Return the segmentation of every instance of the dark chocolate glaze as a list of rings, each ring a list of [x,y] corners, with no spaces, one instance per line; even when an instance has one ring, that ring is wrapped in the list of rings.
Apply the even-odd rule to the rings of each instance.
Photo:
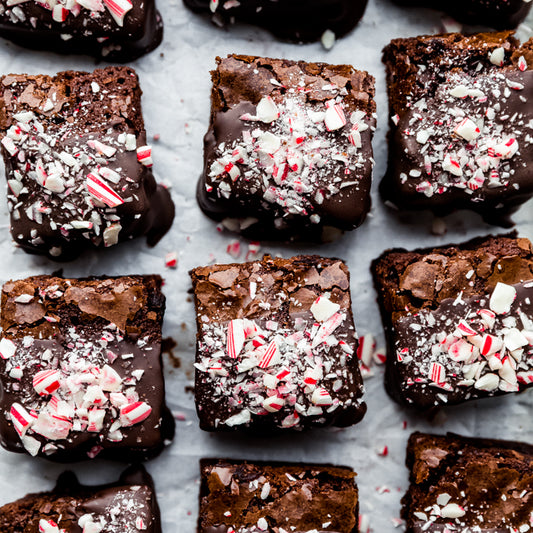
[[[429,3],[423,0],[394,0],[397,4],[407,6],[416,6],[436,9],[447,13],[460,22],[477,26],[487,26],[498,30],[515,28],[521,22],[525,19],[529,12],[531,7],[531,3],[523,0],[468,0],[464,1],[458,0],[435,0]]]
[[[271,462],[253,462],[217,459],[201,459],[200,464],[201,476],[198,533],[226,533],[231,528],[237,533],[257,533],[262,530],[256,525],[260,518],[266,519],[269,531],[277,532],[281,530],[303,533],[313,530],[323,533],[358,533],[358,511],[359,507],[357,487],[354,480],[355,474],[351,468],[326,464],[311,464]],[[264,498],[259,496],[268,482],[270,488]],[[228,511],[232,514],[228,517],[224,513]]]
[[[406,520],[406,533],[420,533],[424,531],[439,533],[451,530],[446,528],[447,523],[464,533],[507,533],[529,524],[532,507],[533,473],[532,467],[533,447],[525,443],[490,439],[467,438],[449,433],[444,436],[413,433],[409,439],[406,462],[410,472],[411,485],[403,500],[402,517]],[[413,514],[422,512],[430,516],[429,510],[437,503],[437,497],[442,494],[449,494],[451,503],[455,503],[464,509],[465,515],[455,518],[431,516],[434,520],[430,524]]]
[[[374,113],[373,92],[373,79],[365,73],[356,71],[347,66],[336,66],[238,56],[231,56],[226,59],[219,59],[219,69],[213,73],[213,102],[209,129],[204,138],[204,170],[198,183],[197,198],[200,207],[205,214],[214,220],[235,219],[233,224],[224,224],[227,228],[252,239],[299,240],[317,242],[332,240],[342,232],[353,229],[362,224],[371,206],[370,192],[373,157],[371,141],[376,122]],[[294,88],[301,78],[310,84],[301,108],[317,111],[325,109],[325,102],[337,94],[343,93],[321,91],[318,86],[338,83],[344,91],[344,112],[348,120],[347,125],[337,131],[320,133],[315,137],[324,139],[341,152],[348,142],[344,134],[350,131],[349,115],[358,109],[366,113],[362,121],[368,128],[361,132],[361,146],[358,150],[353,169],[346,174],[344,165],[336,163],[329,166],[327,171],[312,170],[311,174],[316,173],[309,191],[299,194],[298,212],[292,212],[284,205],[263,199],[267,186],[277,186],[271,176],[252,165],[239,164],[242,175],[234,181],[227,177],[215,178],[209,175],[212,164],[221,156],[220,145],[241,139],[243,134],[254,130],[271,131],[271,125],[256,121],[240,120],[243,114],[255,114],[257,102],[268,95],[283,106],[284,98],[294,94]],[[326,193],[320,203],[315,196],[318,191],[327,191],[330,186],[340,188],[332,194]],[[231,189],[229,197],[220,189],[221,181]],[[312,221],[311,215],[319,216],[319,222]],[[271,83],[271,79],[278,80],[278,85]],[[343,181],[353,183],[342,186]],[[255,69],[246,68],[250,63]]]
[[[134,60],[158,47],[163,37],[163,24],[161,16],[155,7],[155,0],[133,1],[133,9],[126,14],[122,28],[113,19],[107,10],[98,17],[92,18],[88,10],[83,9],[78,17],[70,15],[64,23],[55,22],[50,11],[32,0],[19,5],[25,15],[25,21],[15,21],[6,13],[0,15],[0,35],[20,46],[38,50],[46,49],[63,54],[85,54],[109,61],[126,63]],[[64,39],[61,35],[71,35],[70,39]]]
[[[389,394],[400,403],[421,409],[427,409],[438,406],[459,404],[469,400],[501,395],[509,393],[498,389],[491,391],[479,390],[471,386],[457,385],[463,378],[459,365],[455,365],[448,359],[448,365],[443,363],[447,371],[447,383],[454,388],[450,391],[431,386],[428,378],[431,347],[437,341],[427,342],[433,334],[443,331],[449,334],[453,333],[460,319],[481,309],[487,309],[490,295],[479,295],[464,300],[464,304],[457,304],[454,299],[443,300],[436,309],[422,312],[431,314],[435,320],[434,326],[424,325],[420,331],[413,330],[410,326],[420,324],[419,315],[407,315],[395,321],[394,329],[389,334],[390,357],[385,374],[385,385]],[[518,316],[518,310],[533,320],[533,282],[515,284],[516,296],[509,313],[504,316]],[[532,348],[527,345],[522,359],[526,368],[519,368],[523,371],[533,370]],[[401,348],[407,348],[414,361],[407,363],[398,361],[396,354]],[[533,383],[519,383],[519,392],[529,389]],[[409,382],[421,377],[423,382]],[[496,320],[501,322],[502,316]]]
[[[367,4],[367,0],[281,0],[274,2],[270,0],[247,0],[229,8],[223,7],[227,0],[221,0],[213,18],[217,21],[221,20],[226,23],[235,20],[257,25],[267,29],[280,39],[296,42],[310,42],[319,40],[326,29],[333,31],[336,37],[342,37],[354,28],[363,15]],[[211,14],[210,8],[211,0],[184,0],[185,6],[198,13]]]
[[[114,339],[107,343],[102,358],[94,359],[97,366],[110,365],[124,379],[131,379],[133,370],[143,370],[142,377],[134,386],[140,400],[149,404],[152,410],[148,418],[138,424],[122,429],[123,439],[113,442],[105,437],[115,417],[107,408],[102,431],[96,432],[71,430],[66,439],[50,440],[36,433],[30,435],[41,443],[38,455],[57,462],[73,462],[88,459],[97,447],[96,456],[127,462],[146,460],[159,454],[174,435],[174,419],[166,405],[161,353],[161,328],[166,300],[160,291],[161,278],[154,276],[71,280],[44,276],[4,284],[2,296],[2,307],[4,335],[10,339],[22,350],[21,344],[23,336],[34,336],[33,344],[24,349],[23,379],[12,379],[5,370],[9,360],[0,359],[1,376],[0,381],[0,443],[7,450],[20,453],[26,452],[9,416],[11,405],[16,401],[27,408],[40,399],[33,387],[33,377],[38,370],[51,368],[49,361],[42,359],[45,350],[50,350],[62,365],[67,363],[72,352],[73,330],[83,344],[95,347],[93,353],[97,352],[99,340],[106,331],[115,332],[109,325],[115,323],[119,328]],[[33,302],[26,304],[16,303],[17,295],[35,293]],[[64,294],[58,297],[44,292],[55,286]],[[107,361],[105,355],[109,351],[118,356],[113,362]],[[59,321],[48,325],[45,316],[59,317]],[[47,452],[44,446],[48,443],[58,447],[54,452]],[[40,301],[36,298],[39,293],[49,295]],[[41,399],[41,405],[46,405],[46,399]],[[117,338],[122,331],[123,341]],[[122,354],[132,354],[125,359]]]
[[[30,494],[19,500],[0,508],[0,527],[3,533],[32,533],[38,530],[40,519],[51,520],[70,533],[82,533],[82,528],[78,523],[79,519],[88,513],[96,518],[101,517],[107,522],[102,533],[132,533],[138,531],[135,521],[138,516],[143,518],[146,533],[161,533],[160,509],[157,502],[152,478],[142,466],[133,466],[125,470],[117,482],[105,485],[93,486],[85,486],[80,484],[73,472],[66,472],[60,475],[55,488],[51,492]],[[113,519],[113,515],[119,509],[118,519]],[[113,508],[113,514],[109,511]]]
[[[209,344],[211,338],[219,340],[210,325],[225,331],[229,321],[235,318],[248,318],[264,329],[267,321],[276,322],[284,337],[297,332],[296,322],[307,324],[306,332],[315,321],[309,308],[320,294],[331,293],[331,298],[340,305],[339,312],[347,315],[333,335],[355,349],[357,345],[349,292],[349,276],[346,266],[339,260],[321,258],[317,256],[299,256],[289,260],[273,259],[267,256],[261,262],[198,268],[192,271],[197,315],[198,335],[196,362],[200,364],[218,350]],[[230,374],[225,380],[215,378],[197,367],[195,373],[195,400],[201,428],[210,431],[246,430],[259,434],[327,426],[345,427],[358,423],[366,413],[366,405],[362,398],[364,390],[356,354],[348,356],[338,344],[327,350],[315,349],[316,355],[322,357],[325,365],[329,363],[328,378],[319,379],[317,386],[325,387],[339,403],[337,408],[329,412],[325,409],[319,414],[299,413],[298,423],[290,427],[283,427],[283,420],[294,412],[294,407],[287,403],[278,412],[267,412],[246,397],[239,405],[235,405],[231,391],[238,382],[234,364],[223,364]],[[301,364],[283,362],[276,367],[274,374],[287,367],[294,376],[288,382],[300,384],[293,392],[306,410],[311,406],[310,393],[303,394],[303,374],[313,366],[308,362]],[[244,407],[252,413],[249,422],[231,426],[224,424],[227,419],[242,412]],[[248,373],[240,374],[242,385],[260,379]],[[250,299],[250,281],[257,284],[257,298]],[[333,383],[340,376],[343,385],[334,391]],[[300,360],[307,361],[302,352]]]

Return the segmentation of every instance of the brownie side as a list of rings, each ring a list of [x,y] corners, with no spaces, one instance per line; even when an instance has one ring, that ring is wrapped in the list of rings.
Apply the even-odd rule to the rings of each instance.
[[[76,1],[65,4],[59,4],[50,10],[46,4],[32,0],[12,5],[4,1],[0,4],[3,8],[0,14],[0,30],[2,37],[10,40],[23,47],[41,50],[45,49],[65,54],[86,54],[111,61],[129,62],[153,50],[161,43],[163,32],[162,20],[153,0],[142,2],[132,2],[131,7],[119,6],[120,14],[113,13],[112,2],[78,4]],[[58,10],[64,20],[56,20],[59,16]],[[95,6],[94,10],[90,9],[91,4]]]
[[[422,408],[461,402],[470,399],[519,391],[530,386],[532,375],[530,333],[533,329],[533,310],[528,300],[533,286],[533,255],[530,241],[511,234],[478,238],[461,244],[410,251],[399,249],[388,250],[372,263],[373,277],[388,345],[385,382],[388,393],[398,402]],[[493,313],[491,298],[499,284],[499,289],[514,287],[515,297],[506,313]],[[505,376],[490,390],[477,381],[486,374]],[[521,346],[510,345],[509,329],[514,335],[519,330]],[[431,369],[446,374],[436,384],[431,378]],[[457,329],[462,318],[474,331]],[[464,380],[464,370],[475,374]],[[485,346],[494,339],[493,349]],[[500,358],[500,363],[493,359],[494,354]]]
[[[54,525],[70,533],[82,533],[84,526],[89,530],[128,533],[136,533],[141,530],[151,533],[161,533],[161,525],[160,514],[152,478],[141,465],[125,470],[117,482],[105,485],[93,486],[82,486],[72,472],[66,472],[60,476],[55,488],[49,492],[31,494],[0,508],[0,528],[3,533],[31,533],[39,530],[40,523],[46,522],[52,532]]]
[[[435,0],[431,2],[425,2],[422,0],[395,0],[395,3],[402,5],[415,6],[421,6],[438,10],[443,11],[449,14],[456,20],[463,23],[478,26],[487,26],[498,30],[502,30],[516,28],[527,16],[531,8],[531,4],[522,0],[510,0],[506,1],[496,0],[474,0],[458,1],[460,0],[445,1]]]
[[[520,46],[512,32],[470,34],[450,34],[393,40],[383,51],[383,61],[386,65],[390,117],[388,170],[380,185],[381,197],[402,210],[429,209],[437,215],[444,215],[458,209],[469,209],[480,213],[487,222],[507,226],[512,225],[508,216],[533,195],[533,181],[527,171],[527,165],[533,156],[533,150],[528,125],[533,117],[528,101],[533,97],[533,39]]]
[[[296,42],[310,42],[319,40],[326,30],[333,32],[337,38],[343,36],[353,29],[363,15],[368,0],[292,0],[288,2],[274,2],[262,0],[250,0],[246,2],[234,3],[227,0],[223,0],[214,4],[206,0],[184,0],[185,5],[194,12],[212,15],[213,22],[218,25],[232,23],[236,20],[260,26],[267,29],[280,39]]]
[[[148,150],[141,106],[141,91],[135,70],[125,67],[108,67],[91,73],[68,71],[54,76],[8,75],[0,78],[0,133],[8,186],[8,205],[11,216],[11,232],[16,243],[31,253],[45,254],[54,259],[72,259],[89,247],[107,247],[145,234],[149,244],[155,244],[171,226],[175,209],[167,189],[155,183],[151,168],[151,158],[144,159],[144,152]]]
[[[217,58],[217,69],[212,72],[213,85],[210,125],[204,140],[204,171],[199,181],[197,199],[204,213],[216,220],[222,220],[226,228],[254,238],[329,240],[340,232],[354,228],[362,223],[370,207],[371,170],[373,165],[371,140],[375,126],[374,78],[365,72],[357,71],[352,66],[231,55],[226,58]]]
[[[221,431],[247,428],[263,432],[331,425],[343,427],[357,423],[364,415],[367,407],[362,400],[363,386],[356,357],[357,341],[351,308],[348,268],[341,260],[309,256],[298,256],[288,260],[266,256],[261,261],[196,268],[191,272],[197,316],[197,339],[195,387],[195,400],[202,430]]]
[[[160,276],[128,276],[113,278],[68,279],[49,276],[37,276],[7,283],[2,288],[2,336],[0,340],[0,365],[2,388],[0,428],[1,443],[7,450],[42,456],[54,461],[69,462],[100,456],[126,461],[142,460],[158,454],[174,433],[174,421],[166,405],[161,355],[161,329],[166,301],[160,290],[162,282]]]
[[[348,467],[271,462],[253,462],[217,459],[204,459],[200,461],[201,476],[198,533],[219,533],[269,530],[300,531],[332,531],[340,533],[358,533],[358,493],[353,470]]]
[[[509,531],[526,531],[530,524],[531,506],[531,495],[533,487],[533,446],[524,443],[489,439],[467,438],[452,434],[441,436],[413,433],[408,441],[406,462],[410,472],[410,487],[403,499],[402,517],[406,520],[406,533],[418,533],[423,531],[436,532],[446,531],[446,526],[482,533],[505,533]]]

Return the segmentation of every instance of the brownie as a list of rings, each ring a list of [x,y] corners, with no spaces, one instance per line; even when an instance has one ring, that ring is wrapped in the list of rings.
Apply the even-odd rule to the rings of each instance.
[[[461,208],[478,212],[486,222],[506,226],[513,225],[509,217],[523,203],[533,196],[533,177],[527,168],[533,157],[533,148],[530,124],[533,119],[533,110],[530,103],[533,98],[533,39],[522,45],[508,32],[484,33],[470,35],[452,34],[393,40],[384,50],[383,57],[387,72],[390,118],[388,170],[380,185],[381,197],[401,210],[430,210],[439,217]]]
[[[151,169],[151,149],[147,144],[141,107],[141,92],[137,75],[133,69],[124,67],[108,67],[91,73],[67,71],[54,76],[8,75],[0,78],[0,133],[8,186],[8,204],[11,216],[11,232],[16,243],[28,252],[48,255],[52,259],[64,260],[73,258],[89,247],[108,247],[144,234],[153,246],[170,227],[174,214],[174,207],[167,189],[155,182]]]
[[[367,407],[362,400],[363,386],[355,353],[358,345],[351,308],[349,273],[345,264],[339,259],[329,259],[316,256],[301,256],[285,259],[264,256],[263,260],[240,264],[218,265],[196,268],[191,273],[196,307],[198,332],[196,353],[195,398],[201,428],[208,431],[248,428],[261,432],[331,425],[343,427],[357,423],[364,415]]]
[[[38,0],[0,0],[0,35],[23,47],[40,50],[49,50],[64,54],[86,54],[110,61],[126,62],[131,61],[155,49],[161,43],[163,35],[163,25],[161,17],[155,6],[155,0],[94,0],[90,1],[64,0],[57,1],[53,0],[42,1]]]
[[[0,397],[0,442],[7,450],[45,457],[54,461],[69,462],[100,456],[125,461],[143,460],[158,454],[174,433],[174,420],[166,406],[161,356],[161,330],[166,299],[161,292],[162,279],[158,276],[128,276],[111,278],[68,279],[52,276],[38,276],[6,283],[2,288],[0,354],[0,383],[3,393]]]
[[[454,531],[484,533],[526,532],[530,530],[532,513],[533,475],[533,446],[523,443],[492,439],[468,438],[450,434],[443,436],[430,435],[416,432],[411,435],[407,449],[407,466],[410,471],[410,486],[403,500],[402,516],[406,522],[406,533],[437,532],[441,533]]]
[[[216,220],[222,220],[225,227],[249,237],[275,239],[330,240],[341,231],[353,229],[362,223],[370,207],[371,172],[373,163],[371,141],[375,127],[374,78],[365,72],[354,70],[350,65],[333,65],[246,56],[231,55],[226,58],[217,58],[217,69],[212,72],[213,87],[210,125],[204,140],[204,171],[198,186],[198,202],[204,213]]]
[[[327,30],[334,33],[336,37],[342,37],[353,29],[362,17],[367,4],[367,0],[283,0],[274,2],[270,0],[248,0],[244,2],[237,2],[233,0],[184,0],[184,4],[194,12],[212,15],[213,22],[217,25],[226,25],[236,20],[260,26],[267,29],[280,39],[296,42],[310,42],[319,40]]]
[[[0,508],[0,530],[4,533],[66,533],[137,533],[142,530],[148,533],[161,533],[161,521],[152,478],[142,466],[129,467],[116,483],[94,486],[85,486],[80,484],[73,472],[66,472],[60,476],[53,491],[30,494],[21,499]]]
[[[355,474],[351,468],[326,465],[292,464],[240,461],[217,459],[204,459],[200,461],[201,474],[200,505],[198,533],[238,533],[268,531],[280,533],[312,531],[343,533],[358,533],[358,493],[355,481]]]
[[[385,252],[371,264],[388,345],[385,379],[386,389],[393,398],[400,403],[424,409],[441,405],[462,403],[467,400],[521,391],[533,384],[533,254],[530,241],[512,234],[478,238],[462,244],[411,251],[396,248]]]
[[[459,22],[479,26],[487,26],[499,30],[510,29],[514,28],[527,17],[531,7],[531,3],[527,0],[445,0],[435,0],[431,2],[420,0],[394,0],[397,4],[409,6],[417,6],[434,9],[445,12],[450,15]]]

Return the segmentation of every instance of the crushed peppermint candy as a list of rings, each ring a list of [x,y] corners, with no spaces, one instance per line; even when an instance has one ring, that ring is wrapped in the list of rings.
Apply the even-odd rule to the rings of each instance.
[[[525,69],[524,62],[519,62],[519,70],[507,70],[493,69],[488,72],[471,76],[465,73],[452,72],[436,89],[433,95],[427,95],[416,101],[411,101],[407,112],[395,121],[401,149],[405,148],[411,156],[407,159],[409,166],[407,170],[403,164],[399,177],[402,184],[408,184],[419,193],[429,197],[455,190],[462,190],[468,196],[489,189],[519,188],[520,175],[517,171],[528,158],[533,148],[533,128],[529,98],[531,94],[532,72]],[[492,52],[491,61],[499,65],[503,58],[503,48],[501,54],[497,49]]]
[[[350,111],[345,103],[346,89],[330,84],[321,89],[331,93],[331,98],[325,102],[309,103],[305,93],[310,92],[303,77],[296,87],[288,88],[283,96],[265,96],[258,103],[254,113],[243,113],[240,117],[242,132],[238,138],[219,143],[209,164],[206,179],[207,192],[226,199],[241,195],[244,183],[248,194],[261,197],[263,202],[276,206],[277,220],[282,226],[284,216],[308,217],[312,224],[321,223],[320,215],[315,212],[320,204],[342,193],[345,188],[356,188],[372,164],[368,151],[369,139],[375,126],[375,116],[360,110]]]
[[[395,367],[401,375],[403,393],[408,402],[415,402],[423,390],[424,401],[431,401],[435,405],[448,403],[449,397],[463,399],[509,392],[517,392],[533,384],[533,286],[531,282],[509,285],[499,282],[490,294],[466,299],[461,298],[444,300],[436,310],[423,310],[399,319],[395,326],[397,334]]]

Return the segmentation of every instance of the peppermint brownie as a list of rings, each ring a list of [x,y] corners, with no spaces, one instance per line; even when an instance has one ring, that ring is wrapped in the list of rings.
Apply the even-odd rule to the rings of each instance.
[[[129,62],[156,48],[161,42],[163,34],[163,26],[160,14],[156,11],[155,0],[79,0],[0,0],[0,35],[24,47],[40,50],[50,50],[64,54],[81,53],[112,61]]]
[[[199,182],[198,199],[201,208],[210,217],[222,221],[227,228],[255,238],[329,240],[342,231],[352,229],[362,223],[370,207],[371,172],[373,163],[371,141],[375,127],[374,79],[365,72],[357,71],[350,66],[231,55],[224,59],[217,58],[217,69],[212,72],[213,84],[210,126],[204,140],[204,172]]]
[[[264,27],[281,39],[297,42],[307,42],[319,40],[326,30],[333,33],[332,37],[342,37],[354,28],[362,17],[366,8],[367,0],[286,0],[275,2],[268,0],[249,0],[242,2],[231,0],[184,0],[185,5],[193,11],[199,13],[210,14],[214,23],[218,25],[232,23],[236,20]]]
[[[521,391],[533,384],[533,255],[530,240],[510,235],[475,239],[466,243],[410,252],[402,249],[389,250],[373,262],[372,269],[389,349],[386,364],[385,386],[388,392],[398,402],[420,408],[459,403],[472,399]]]
[[[11,216],[11,231],[15,242],[29,252],[45,254],[54,259],[72,259],[89,247],[108,247],[141,235],[147,235],[148,243],[154,245],[170,227],[174,214],[174,207],[168,191],[156,183],[152,174],[151,149],[147,144],[141,108],[141,91],[135,70],[123,67],[108,67],[91,73],[67,71],[54,76],[8,75],[0,78],[0,134],[8,185],[8,204]]]
[[[406,522],[406,533],[436,532],[440,533],[458,531],[465,533],[505,533],[530,531],[532,514],[533,474],[533,446],[523,443],[490,439],[468,438],[450,434],[443,436],[413,433],[409,440],[407,450],[407,466],[410,471],[411,486],[403,499],[402,515]]]
[[[196,305],[198,334],[197,339],[195,393],[200,426],[205,430],[227,430],[247,427],[262,431],[330,425],[345,426],[357,423],[364,415],[367,406],[362,402],[363,388],[356,355],[357,341],[352,315],[348,268],[341,260],[302,255],[288,260],[266,256],[261,261],[196,268],[191,272]]]
[[[128,461],[141,460],[155,455],[162,450],[165,440],[173,438],[174,428],[173,418],[165,405],[165,393],[161,357],[161,331],[165,301],[160,289],[162,281],[159,276],[130,276],[114,278],[66,279],[49,276],[39,276],[5,283],[2,292],[0,354],[0,382],[3,392],[0,398],[0,442],[9,451],[24,452],[58,461],[75,461],[99,456]]]
[[[200,462],[201,473],[200,506],[198,533],[258,533],[262,531],[273,531],[281,533],[318,531],[323,532],[358,533],[358,491],[355,482],[355,474],[351,468],[326,465],[290,464],[240,461],[216,459],[205,459]]]
[[[143,467],[137,466],[126,470],[117,482],[108,485],[90,486],[81,485],[73,473],[67,472],[60,476],[54,489],[49,492],[30,494],[21,499],[0,508],[0,530],[4,533],[136,533],[142,531],[149,533],[161,533],[161,521],[152,478]]]
[[[468,209],[478,212],[489,224],[512,225],[508,216],[533,195],[533,178],[527,167],[533,157],[531,130],[533,89],[533,39],[520,46],[511,32],[472,34],[471,36],[452,34],[393,40],[384,50],[383,60],[386,65],[390,107],[389,162],[387,173],[379,186],[382,197],[402,210],[428,209],[438,215],[444,215],[458,209]]]
[[[531,7],[531,2],[526,0],[434,0],[431,2],[420,0],[395,0],[397,4],[412,6],[414,5],[446,12],[451,15],[455,19],[460,22],[477,26],[486,26],[500,30],[514,28],[527,17]]]

